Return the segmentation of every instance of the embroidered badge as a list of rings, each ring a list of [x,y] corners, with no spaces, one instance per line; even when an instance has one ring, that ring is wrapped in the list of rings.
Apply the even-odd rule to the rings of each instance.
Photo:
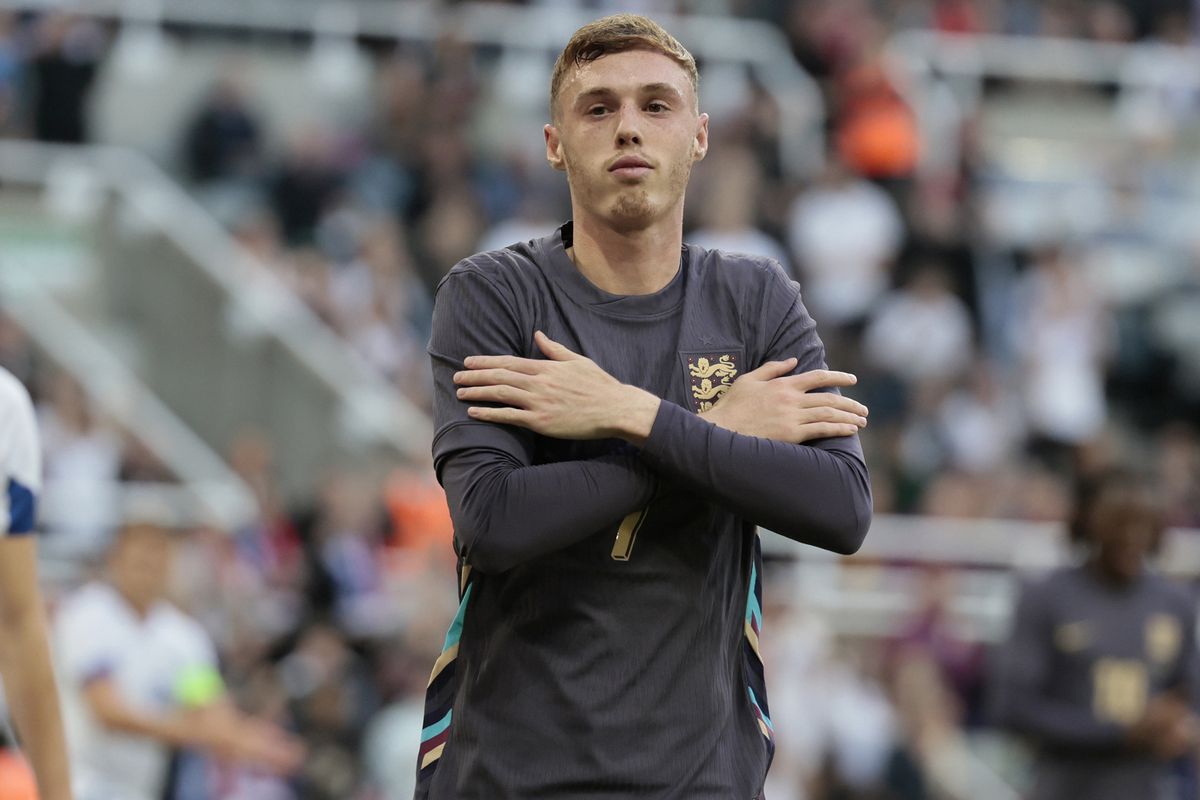
[[[706,353],[704,354],[685,354],[687,368],[694,410],[698,413],[702,413],[712,408],[724,393],[728,390],[739,373],[737,353]]]
[[[1055,643],[1059,650],[1066,653],[1077,652],[1089,647],[1092,641],[1091,625],[1085,621],[1060,624],[1055,630],[1054,635]]]
[[[1167,614],[1160,613],[1152,615],[1146,624],[1145,633],[1145,640],[1146,652],[1152,661],[1161,664],[1173,661],[1179,652],[1182,636],[1181,628],[1176,619]]]

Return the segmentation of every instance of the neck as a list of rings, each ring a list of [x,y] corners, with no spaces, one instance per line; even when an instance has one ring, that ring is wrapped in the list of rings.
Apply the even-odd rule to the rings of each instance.
[[[1093,573],[1101,583],[1116,589],[1124,589],[1136,583],[1142,572],[1132,575],[1121,572],[1110,567],[1097,557],[1091,557],[1090,566]]]
[[[122,587],[119,583],[113,582],[113,586],[121,597],[130,608],[135,612],[138,617],[145,618],[153,606],[155,602],[137,598],[133,593]]]
[[[568,254],[582,274],[594,285],[606,292],[617,295],[636,295],[653,294],[668,285],[678,272],[682,242],[682,203],[677,210],[646,228],[632,231],[615,230],[604,221],[585,212],[577,214],[573,223],[573,245]]]

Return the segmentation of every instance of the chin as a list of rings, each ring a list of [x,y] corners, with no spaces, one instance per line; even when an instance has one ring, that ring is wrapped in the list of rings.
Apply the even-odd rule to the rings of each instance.
[[[618,228],[624,230],[639,230],[647,228],[656,221],[659,216],[656,209],[643,192],[634,196],[625,195],[618,198],[609,210],[608,219]]]

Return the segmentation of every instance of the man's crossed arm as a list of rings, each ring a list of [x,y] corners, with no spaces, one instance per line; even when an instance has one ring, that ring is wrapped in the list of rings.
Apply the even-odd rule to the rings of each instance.
[[[468,407],[471,419],[514,426],[546,436],[577,440],[619,437],[640,448],[642,453],[535,466],[497,449],[462,450],[449,457],[441,470],[460,542],[469,561],[484,571],[502,571],[526,560],[566,546],[646,505],[659,474],[699,490],[747,519],[802,542],[845,553],[858,549],[871,517],[871,489],[855,433],[866,424],[866,406],[825,389],[854,385],[854,376],[821,369],[790,376],[797,359],[768,362],[738,379],[715,407],[700,417],[634,386],[624,385],[590,360],[537,333],[534,338],[547,360],[502,356],[470,356],[453,376],[459,401],[500,405]]]

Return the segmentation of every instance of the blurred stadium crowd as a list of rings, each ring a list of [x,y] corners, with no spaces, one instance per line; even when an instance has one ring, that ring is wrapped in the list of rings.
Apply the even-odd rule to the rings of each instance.
[[[827,157],[818,175],[794,179],[779,162],[779,108],[753,81],[712,119],[713,146],[693,177],[686,239],[703,245],[772,254],[796,276],[828,347],[831,367],[859,374],[856,396],[872,408],[864,438],[879,512],[1034,520],[1063,520],[1076,474],[1119,461],[1155,469],[1169,498],[1172,525],[1200,527],[1200,369],[1167,322],[1200,313],[1200,231],[1169,240],[1156,229],[1147,197],[1171,181],[1198,180],[1159,169],[1163,132],[1135,141],[1121,163],[1095,178],[1108,192],[1091,233],[1014,249],[989,237],[981,189],[994,174],[971,118],[958,132],[960,157],[943,169],[918,170],[923,130],[885,65],[883,44],[897,31],[909,29],[1193,44],[1198,14],[1187,2],[1044,0],[729,0],[711,3],[644,3],[648,10],[737,14],[769,20],[784,30],[798,62],[818,80],[826,107]],[[430,46],[401,46],[378,54],[372,118],[329,121],[276,142],[258,99],[233,69],[212,88],[179,135],[169,167],[234,236],[413,402],[429,407],[427,341],[433,294],[440,276],[465,255],[548,232],[569,213],[565,182],[526,151],[496,156],[477,146],[484,89],[474,50],[450,36]],[[423,686],[454,604],[449,520],[438,488],[423,463],[401,467],[381,491],[352,472],[333,472],[306,506],[284,504],[274,484],[271,442],[249,431],[226,455],[260,500],[262,518],[242,531],[183,531],[177,596],[215,638],[229,684],[244,708],[287,723],[313,748],[302,782],[253,797],[402,798],[410,785]],[[965,727],[983,724],[984,652],[945,625],[944,602],[953,572],[931,570],[918,614],[889,640],[846,645],[820,619],[783,601],[769,608],[765,640],[781,744],[768,793],[772,799],[936,798]],[[0,136],[69,143],[89,142],[88,96],[113,36],[104,22],[58,14],[0,12]],[[48,482],[73,487],[82,510],[97,485],[173,479],[134,438],[91,409],[78,385],[35,350],[16,323],[0,315],[0,362],[30,386],[39,407]],[[1092,267],[1135,249],[1181,266],[1166,284],[1116,297]],[[174,798],[238,797],[237,780],[216,794],[203,770],[182,759]],[[1200,120],[1200,94],[1176,102],[1179,129]],[[787,581],[787,564],[775,567],[774,586]]]

